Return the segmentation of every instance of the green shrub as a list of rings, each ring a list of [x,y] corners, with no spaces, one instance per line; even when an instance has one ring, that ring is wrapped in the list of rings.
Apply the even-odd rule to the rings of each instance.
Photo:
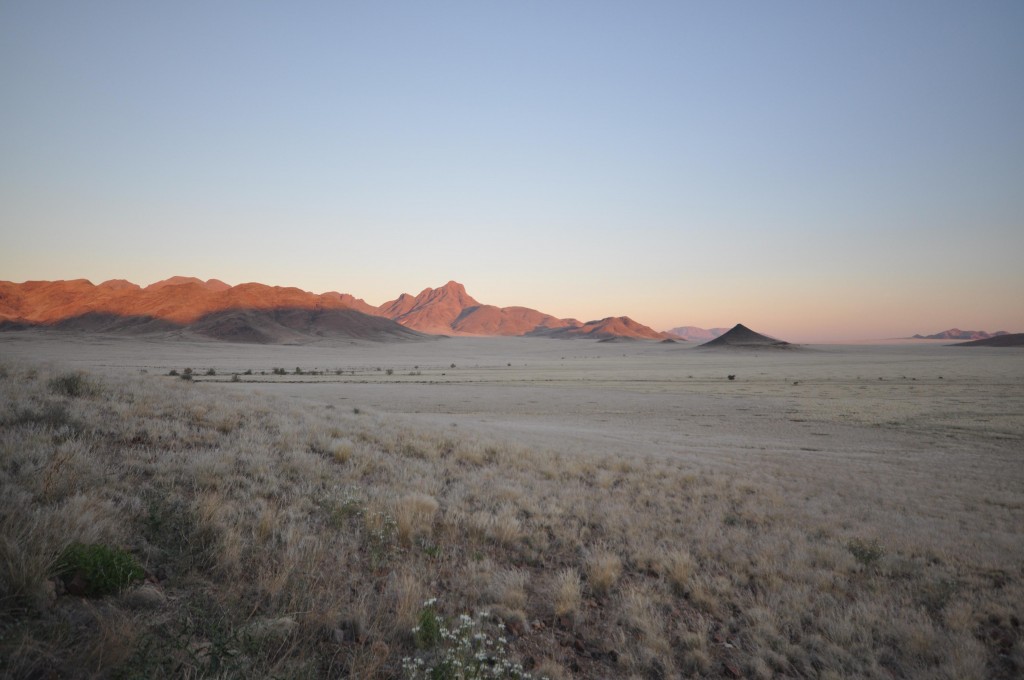
[[[414,637],[417,647],[421,649],[430,649],[436,647],[442,640],[442,630],[444,623],[434,607],[436,599],[431,599],[424,603],[418,618],[418,624],[413,630]]]
[[[78,588],[88,597],[99,597],[116,593],[133,582],[144,577],[144,572],[142,568],[131,554],[119,548],[113,548],[100,544],[90,544],[74,543],[63,551],[57,561],[57,573],[65,582],[69,589]]]
[[[848,549],[858,562],[865,567],[869,567],[876,563],[884,554],[884,550],[875,538],[871,542],[858,538],[854,538],[847,545]]]

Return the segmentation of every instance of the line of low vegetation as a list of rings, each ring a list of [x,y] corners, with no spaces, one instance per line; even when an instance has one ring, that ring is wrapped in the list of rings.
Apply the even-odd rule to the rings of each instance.
[[[122,379],[9,365],[0,370],[0,673],[6,677],[242,678],[565,678],[772,677],[859,678],[1010,678],[1024,670],[1020,623],[1023,596],[1020,546],[1008,542],[1004,561],[976,558],[970,550],[940,553],[884,536],[883,528],[818,519],[801,510],[800,499],[782,497],[754,472],[725,475],[680,460],[564,453],[445,432],[409,428],[385,415],[299,408],[268,397],[146,376]]]

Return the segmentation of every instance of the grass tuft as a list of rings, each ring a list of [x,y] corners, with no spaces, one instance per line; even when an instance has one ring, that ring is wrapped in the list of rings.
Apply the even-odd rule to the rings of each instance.
[[[63,579],[66,588],[72,593],[97,598],[118,593],[122,589],[143,578],[144,572],[142,568],[131,554],[119,548],[110,547],[102,544],[90,544],[74,543],[66,548],[58,558],[56,565],[56,575]]]

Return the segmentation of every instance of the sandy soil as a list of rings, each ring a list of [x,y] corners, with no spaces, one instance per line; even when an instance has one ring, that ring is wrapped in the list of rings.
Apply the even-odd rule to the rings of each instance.
[[[697,468],[756,469],[765,481],[790,497],[802,496],[808,514],[885,526],[892,532],[909,532],[934,548],[967,531],[975,534],[974,548],[996,560],[1023,549],[1018,522],[1024,506],[1024,350],[908,344],[885,346],[818,346],[790,352],[694,351],[689,345],[640,342],[606,343],[527,338],[476,339],[456,338],[421,343],[266,346],[75,336],[62,333],[25,332],[0,334],[0,361],[41,360],[99,372],[150,373],[156,380],[173,368],[193,367],[198,389],[255,391],[291,398],[299,408],[360,409],[430,428],[455,428],[473,436],[514,440],[545,449],[619,454],[625,457],[666,456],[687,460]],[[998,507],[1007,526],[991,527],[993,513],[968,512],[980,503]],[[860,517],[843,517],[844,500],[858,501]],[[268,375],[278,366],[324,375]],[[255,372],[229,383],[231,372]]]

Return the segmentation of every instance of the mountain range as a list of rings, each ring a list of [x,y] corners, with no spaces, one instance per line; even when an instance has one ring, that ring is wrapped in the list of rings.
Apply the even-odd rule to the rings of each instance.
[[[296,288],[272,287],[257,283],[247,283],[232,287],[216,279],[205,281],[189,277],[174,277],[143,288],[128,281],[114,280],[95,285],[86,280],[58,281],[33,281],[20,284],[0,281],[0,330],[42,327],[89,332],[140,334],[151,333],[190,333],[228,341],[270,343],[302,342],[317,338],[334,336],[378,340],[410,340],[424,338],[422,334],[368,311],[376,308],[347,294],[331,293],[316,295]]]
[[[911,339],[957,340],[976,340],[987,339],[1009,334],[1007,331],[998,331],[991,333],[985,331],[963,330],[957,328],[953,328],[934,334],[928,335],[914,334]]]
[[[405,293],[377,308],[347,293],[314,294],[295,288],[248,283],[232,286],[214,278],[206,281],[192,277],[174,277],[143,287],[124,280],[112,280],[96,285],[84,279],[65,281],[0,282],[0,331],[37,327],[98,332],[127,333],[173,332],[196,334],[229,341],[271,343],[298,342],[329,336],[384,340],[419,340],[431,335],[486,336],[537,336],[559,338],[628,339],[666,340],[671,335],[654,330],[627,317],[612,317],[583,323],[575,319],[562,319],[525,307],[498,307],[480,303],[467,293],[462,284],[452,281],[437,289],[427,288],[415,296]]]

